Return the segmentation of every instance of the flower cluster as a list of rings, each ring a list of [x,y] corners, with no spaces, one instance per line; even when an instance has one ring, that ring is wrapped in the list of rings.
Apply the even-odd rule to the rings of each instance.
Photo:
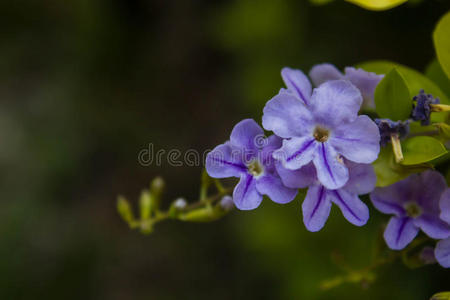
[[[359,199],[358,195],[370,193],[374,188],[376,179],[371,163],[377,159],[380,148],[380,136],[378,127],[368,116],[358,115],[363,101],[363,95],[373,99],[373,91],[381,76],[351,68],[346,68],[346,74],[336,77],[323,75],[319,78],[317,74],[323,67],[330,69],[332,65],[321,65],[313,68],[310,75],[317,86],[314,88],[306,75],[299,70],[284,68],[281,73],[286,88],[282,88],[278,94],[268,101],[263,111],[262,124],[265,130],[275,133],[265,139],[263,129],[253,120],[247,119],[240,122],[234,127],[229,140],[209,153],[206,160],[206,168],[209,175],[214,178],[237,177],[241,179],[233,191],[233,201],[238,209],[247,210],[257,208],[266,194],[275,203],[288,203],[294,199],[299,188],[309,188],[302,206],[304,224],[309,231],[318,231],[323,227],[329,215],[332,202],[338,206],[347,220],[358,226],[364,225],[369,217],[368,207]]]
[[[420,174],[414,174],[405,179],[387,187],[381,188],[375,188],[370,197],[373,204],[378,210],[384,213],[393,215],[390,220],[384,232],[384,238],[387,244],[391,249],[398,250],[405,248],[417,235],[420,230],[433,239],[442,239],[437,245],[435,252],[435,257],[440,264],[445,267],[450,267],[450,191],[443,176],[438,171],[426,171]]]
[[[232,200],[238,209],[247,210],[258,208],[265,194],[273,201],[282,204],[292,201],[300,189],[308,189],[302,204],[303,223],[309,231],[320,231],[326,223],[334,202],[348,221],[357,226],[365,225],[369,218],[369,208],[358,196],[370,193],[371,202],[381,213],[393,214],[383,234],[389,248],[399,250],[404,248],[422,231],[431,238],[439,241],[434,249],[429,247],[426,256],[430,262],[436,259],[443,267],[450,267],[450,191],[442,175],[435,171],[426,171],[420,174],[414,174],[389,186],[374,188],[377,180],[372,164],[379,155],[380,147],[392,142],[395,154],[401,155],[400,140],[408,135],[409,123],[413,120],[428,124],[433,106],[439,101],[422,91],[412,100],[416,101],[412,114],[412,120],[396,121],[385,119],[371,119],[366,115],[359,114],[363,104],[368,108],[374,108],[374,91],[382,76],[359,69],[345,68],[345,75],[329,63],[314,66],[309,75],[315,87],[301,70],[282,68],[281,75],[286,87],[280,89],[279,93],[267,102],[263,110],[262,129],[253,119],[246,119],[235,125],[229,140],[209,153],[206,160],[206,171],[213,178],[239,177],[240,181],[234,189]],[[263,128],[274,133],[265,138]]]

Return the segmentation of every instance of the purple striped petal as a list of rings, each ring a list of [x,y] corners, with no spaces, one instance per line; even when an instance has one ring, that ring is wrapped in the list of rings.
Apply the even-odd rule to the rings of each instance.
[[[311,96],[312,90],[311,83],[303,72],[299,70],[296,70],[286,67],[282,69],[281,73],[283,80],[288,88],[288,90],[296,95],[299,99],[303,101],[304,104],[308,105]]]
[[[317,144],[313,138],[309,136],[304,137],[298,137],[292,138],[288,140],[283,140],[283,146],[278,150],[273,153],[273,157],[277,160],[279,160],[285,168],[293,170],[298,169],[307,164],[313,159],[316,150]]]
[[[450,236],[450,226],[445,222],[441,220],[436,216],[427,214],[424,214],[414,220],[414,224],[430,237],[436,239],[441,239],[446,238]]]
[[[305,188],[313,184],[316,180],[316,173],[314,165],[310,163],[296,170],[291,170],[284,168],[280,162],[275,162],[276,169],[284,185],[291,188]]]
[[[256,189],[256,181],[252,176],[247,174],[243,174],[239,182],[236,186],[233,193],[233,200],[237,208],[241,210],[250,210],[254,209],[258,207],[262,201],[263,197]]]
[[[412,202],[416,200],[415,192],[415,188],[417,188],[417,183],[415,178],[418,178],[418,174],[414,174],[406,179],[398,182],[389,186],[381,188],[375,188],[373,192],[370,194],[370,198],[373,204],[377,209],[383,213],[388,214],[393,214],[400,217],[405,216],[406,212],[403,206],[406,202],[412,201]]]
[[[374,73],[366,71],[362,69],[356,69],[352,67],[345,67],[345,78],[353,84],[360,90],[363,97],[363,106],[374,109],[375,107],[374,98],[374,94],[376,87],[381,80],[385,75],[378,75]]]
[[[212,177],[216,178],[239,177],[242,175],[240,174],[247,172],[247,168],[243,163],[240,156],[233,152],[233,148],[227,143],[218,146],[212,151],[207,155],[205,165],[207,173]]]
[[[440,218],[450,224],[450,188],[447,188],[443,194],[442,195],[439,203],[441,212],[440,213]]]
[[[377,126],[367,115],[361,115],[353,122],[344,124],[340,126],[334,131],[332,136],[329,140],[330,144],[342,155],[349,160],[358,163],[371,163],[377,159],[380,149],[380,134]]]
[[[254,151],[256,156],[256,149],[260,148],[258,142],[264,139],[264,132],[262,128],[252,119],[244,119],[235,125],[231,133],[230,140],[231,144],[232,144],[238,148],[243,149],[247,151]]]
[[[447,188],[447,184],[445,178],[438,171],[428,170],[423,172],[417,177],[415,182],[418,187],[417,192],[417,202],[426,213],[438,216],[440,213],[439,202],[443,193],[444,193]]]
[[[369,216],[369,210],[366,204],[362,202],[356,194],[350,193],[343,189],[337,190],[332,190],[328,192],[330,196],[330,200],[336,204],[340,209],[345,218],[351,223],[357,226],[361,226],[367,223]]]
[[[396,250],[401,250],[413,240],[416,236],[419,230],[419,228],[415,226],[413,220],[408,217],[391,217],[391,218],[384,232],[384,238],[389,248]]]
[[[349,171],[349,180],[343,188],[348,191],[357,195],[361,195],[369,193],[373,191],[375,187],[376,181],[376,175],[373,166],[370,164],[361,164],[353,163],[349,161],[345,161]]]
[[[323,83],[328,81],[335,80],[343,79],[344,75],[333,65],[331,64],[326,63],[322,64],[316,65],[310,70],[309,75],[312,81],[316,87],[320,86]]]
[[[330,129],[333,129],[345,123],[353,122],[357,117],[362,101],[362,96],[358,89],[348,81],[342,80],[332,80],[324,83],[314,90],[311,99],[309,107],[310,107],[316,122],[324,125]]]
[[[307,229],[308,230],[314,232],[319,231],[323,227],[325,223],[328,218],[331,208],[331,202],[328,198],[327,190],[324,186],[320,185],[314,185],[309,188],[307,192],[306,196],[302,204],[303,221]]]
[[[444,267],[446,268],[450,268],[450,238],[448,238],[438,242],[435,249],[435,257],[439,264]]]
[[[267,169],[271,171],[275,169],[273,156],[273,152],[278,149],[281,148],[282,144],[282,139],[276,135],[272,135],[267,138],[261,141],[259,142],[261,143],[263,147],[261,151],[258,155],[259,155],[258,159],[260,160],[265,167]]]
[[[318,143],[317,152],[314,157],[313,162],[316,168],[318,179],[327,189],[336,189],[340,188],[348,181],[349,175],[347,167],[344,165],[343,160],[338,157],[338,153],[326,142],[322,143]]]
[[[277,95],[267,102],[264,108],[262,121],[263,127],[267,130],[273,131],[274,133],[283,138],[287,138],[306,135],[310,133],[313,125],[312,120],[312,116],[310,112],[303,103],[296,98],[293,94],[284,92]]]
[[[277,203],[284,204],[289,202],[293,200],[297,194],[297,189],[287,188],[289,187],[284,186],[280,178],[270,175],[266,175],[256,179],[256,187],[259,193],[266,195],[273,201]]]

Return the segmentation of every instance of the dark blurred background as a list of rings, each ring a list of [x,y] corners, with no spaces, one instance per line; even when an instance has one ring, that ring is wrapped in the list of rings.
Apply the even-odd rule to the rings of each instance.
[[[19,0],[0,2],[0,192],[0,299],[426,299],[435,292],[450,289],[449,271],[436,266],[410,270],[398,263],[381,268],[375,282],[367,288],[347,283],[326,292],[319,288],[320,282],[340,274],[340,269],[330,259],[331,253],[338,253],[354,268],[370,265],[376,237],[387,217],[372,210],[368,226],[359,228],[347,223],[335,207],[323,231],[311,234],[302,225],[299,199],[284,207],[265,200],[259,209],[249,212],[236,212],[215,223],[203,224],[161,223],[149,237],[129,229],[115,211],[116,195],[123,194],[134,201],[153,177],[161,174],[167,181],[166,204],[178,196],[196,200],[201,167],[140,166],[137,153],[152,143],[155,149],[206,150],[226,140],[234,123],[251,116],[260,122],[263,106],[282,86],[280,71],[284,65],[307,70],[316,63],[332,62],[340,68],[370,59],[390,59],[423,71],[434,56],[431,34],[436,22],[450,7],[448,1],[430,0],[404,5],[386,12],[371,12],[341,1],[318,7],[302,0],[234,0],[230,1],[172,0]]]

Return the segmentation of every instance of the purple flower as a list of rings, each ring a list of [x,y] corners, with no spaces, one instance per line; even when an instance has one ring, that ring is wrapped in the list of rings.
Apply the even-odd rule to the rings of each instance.
[[[436,259],[440,265],[446,268],[450,268],[450,238],[448,238],[438,242],[435,249],[434,255]]]
[[[371,108],[375,108],[374,97],[375,88],[384,76],[385,75],[380,75],[360,69],[356,69],[352,67],[345,67],[345,74],[343,74],[332,64],[325,63],[314,66],[310,71],[309,75],[315,86],[319,86],[323,83],[332,80],[337,80],[341,79],[350,81],[353,84],[360,90],[363,98],[363,107]]]
[[[285,187],[282,183],[277,173],[272,156],[272,152],[281,146],[281,139],[274,135],[265,139],[263,129],[252,119],[246,119],[236,124],[233,129],[229,141],[216,147],[213,151],[208,154],[206,160],[206,170],[210,176],[216,178],[239,177],[240,181],[235,188],[233,194],[233,200],[237,208],[243,210],[249,210],[257,208],[260,204],[265,194],[275,202],[280,203],[286,203],[292,201],[297,194],[297,190]]]
[[[384,233],[384,237],[387,244],[391,249],[398,250],[402,249],[414,239],[420,229],[430,237],[436,239],[442,239],[450,236],[450,226],[440,219],[439,201],[443,193],[447,188],[445,180],[439,172],[433,171],[426,171],[420,174],[414,174],[405,179],[387,187],[381,188],[376,188],[370,195],[373,205],[380,211],[387,214],[393,214],[388,224]]]
[[[316,88],[310,97],[310,86],[309,82],[302,72],[285,68],[282,72],[285,82],[289,82],[287,90],[283,90],[268,102],[264,108],[263,123],[264,128],[283,138],[283,146],[273,154],[275,159],[279,160],[285,168],[292,170],[298,169],[312,161],[316,169],[318,179],[322,185],[329,189],[336,189],[341,187],[348,181],[348,171],[343,162],[342,156],[351,161],[358,163],[371,163],[377,158],[380,148],[379,144],[380,138],[378,127],[368,116],[357,116],[362,101],[361,94],[350,82],[342,80],[329,81]]]
[[[359,199],[358,195],[366,194],[370,192],[375,188],[376,178],[372,165],[368,164],[359,164],[353,163],[346,161],[349,172],[349,180],[342,188],[334,190],[329,190],[317,181],[314,167],[310,164],[295,171],[286,169],[279,164],[275,164],[285,186],[293,188],[302,188],[309,186],[308,192],[302,204],[303,220],[305,225],[308,230],[313,232],[318,231],[323,227],[329,215],[333,203],[337,205],[346,219],[351,223],[357,226],[361,226],[365,224],[369,218],[369,210],[366,204]]]
[[[439,206],[441,211],[440,216],[441,219],[450,224],[450,188],[447,188],[443,193],[441,197],[439,202]]]

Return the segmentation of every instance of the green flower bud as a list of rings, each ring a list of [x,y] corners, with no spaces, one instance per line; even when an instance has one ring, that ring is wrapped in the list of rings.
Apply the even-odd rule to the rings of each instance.
[[[150,185],[150,190],[151,194],[158,198],[160,197],[165,187],[165,183],[163,179],[163,178],[158,176],[153,179]]]
[[[183,198],[178,198],[172,203],[169,209],[169,215],[171,218],[175,218],[186,208],[187,204],[186,200]]]
[[[119,214],[125,222],[127,222],[130,227],[131,227],[134,222],[134,217],[131,206],[127,200],[122,196],[118,196],[117,203],[117,210]]]
[[[144,190],[141,194],[139,203],[140,209],[140,214],[141,220],[147,220],[150,218],[154,208],[154,200],[152,196],[148,190]]]

